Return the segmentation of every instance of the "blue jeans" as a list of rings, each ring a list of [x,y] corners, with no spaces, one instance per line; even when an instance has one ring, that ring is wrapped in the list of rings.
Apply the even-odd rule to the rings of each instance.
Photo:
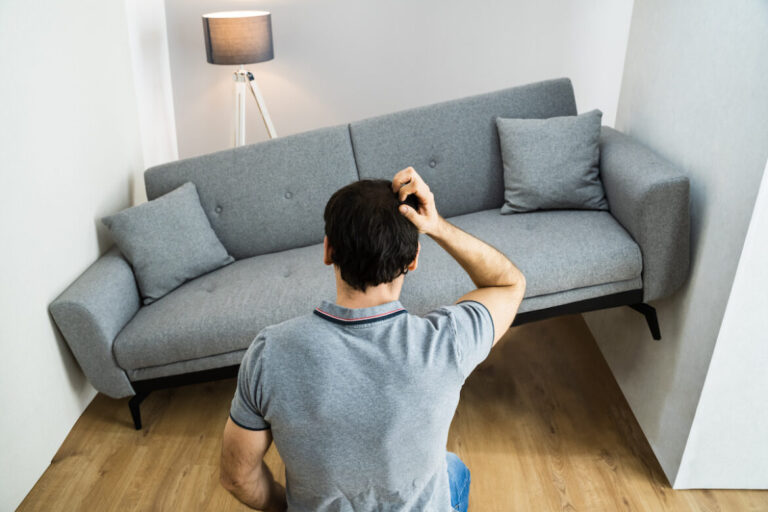
[[[471,479],[469,470],[457,455],[448,451],[446,456],[452,507],[459,512],[467,512]]]

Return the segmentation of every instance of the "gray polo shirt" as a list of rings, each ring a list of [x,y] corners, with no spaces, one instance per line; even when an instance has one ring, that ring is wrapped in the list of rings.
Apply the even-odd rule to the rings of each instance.
[[[267,327],[260,332],[244,356],[230,413],[232,420],[244,429],[270,429],[286,468],[288,506],[290,511],[451,511],[446,462],[446,447],[448,432],[465,378],[489,353],[494,335],[490,312],[475,300],[438,308],[421,317],[409,314],[398,301],[367,308],[349,309],[325,300],[310,314]]]

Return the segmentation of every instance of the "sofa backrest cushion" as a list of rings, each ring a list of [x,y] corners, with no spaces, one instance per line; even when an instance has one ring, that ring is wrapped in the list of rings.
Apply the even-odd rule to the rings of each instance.
[[[170,163],[148,169],[145,173],[146,191],[150,200],[162,195],[190,180],[196,185],[201,203],[214,231],[228,252],[237,259],[309,245],[322,242],[324,233],[323,213],[326,202],[337,189],[358,179],[347,125],[313,131]]]
[[[434,193],[438,210],[445,217],[501,207],[504,193],[503,170],[495,118],[545,118],[577,114],[571,81],[567,79],[555,79],[413,109],[352,123],[350,129],[360,178],[377,178],[390,179],[400,169],[412,166],[422,175]]]

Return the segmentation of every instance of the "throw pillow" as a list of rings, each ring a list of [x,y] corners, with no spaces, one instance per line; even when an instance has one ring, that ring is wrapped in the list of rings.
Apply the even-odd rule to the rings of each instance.
[[[545,119],[497,119],[504,173],[505,201],[500,213],[504,214],[546,209],[583,209],[606,210],[608,206],[599,173],[599,139],[602,113],[597,109],[577,116],[568,116]]]
[[[144,304],[150,304],[187,281],[226,265],[234,261],[216,236],[201,205],[196,187],[193,183],[187,182],[173,191],[146,203],[128,209],[102,219],[103,223],[108,227],[119,249],[133,267]]]

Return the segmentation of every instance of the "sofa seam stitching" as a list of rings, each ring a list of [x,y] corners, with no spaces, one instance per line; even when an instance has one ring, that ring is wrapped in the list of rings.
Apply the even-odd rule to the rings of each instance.
[[[357,176],[357,180],[360,181],[361,179],[360,171],[357,154],[353,138],[351,127],[351,123],[348,123],[347,126],[348,134],[354,163]]]

